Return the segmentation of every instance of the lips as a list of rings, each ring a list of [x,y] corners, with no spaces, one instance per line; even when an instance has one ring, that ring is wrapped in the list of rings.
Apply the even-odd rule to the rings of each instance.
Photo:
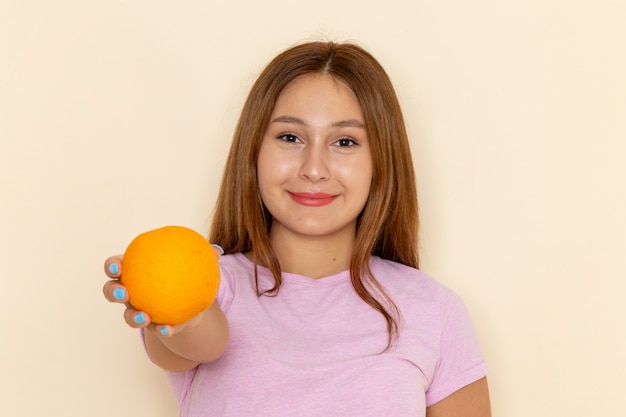
[[[289,194],[294,201],[299,204],[306,206],[317,207],[327,205],[333,202],[339,195],[335,195],[323,193],[316,193],[294,192],[289,192]]]

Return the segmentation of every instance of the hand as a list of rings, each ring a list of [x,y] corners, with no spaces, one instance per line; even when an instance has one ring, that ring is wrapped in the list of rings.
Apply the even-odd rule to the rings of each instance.
[[[105,274],[111,279],[104,284],[103,289],[104,296],[109,302],[123,304],[125,305],[124,318],[127,324],[133,328],[143,328],[154,332],[165,337],[169,337],[187,327],[194,327],[201,319],[203,312],[200,313],[193,318],[182,324],[175,326],[153,323],[149,315],[146,312],[135,310],[129,301],[130,297],[127,288],[120,283],[120,279],[122,275],[122,255],[118,255],[107,258],[104,264]],[[213,248],[218,258],[222,255],[223,251],[219,246],[213,245]]]

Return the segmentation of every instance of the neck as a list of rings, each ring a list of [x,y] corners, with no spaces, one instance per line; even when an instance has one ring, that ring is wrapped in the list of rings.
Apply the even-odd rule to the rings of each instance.
[[[272,247],[283,272],[293,273],[317,279],[333,275],[349,269],[354,244],[355,230],[349,229],[332,236],[323,236],[317,237],[295,235],[287,231],[279,225],[273,225],[269,235]]]

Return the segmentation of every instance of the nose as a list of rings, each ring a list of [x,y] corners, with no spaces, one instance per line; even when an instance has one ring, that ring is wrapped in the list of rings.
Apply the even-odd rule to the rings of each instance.
[[[330,178],[330,173],[328,157],[326,150],[323,145],[319,146],[309,146],[301,153],[302,160],[299,174],[303,178],[314,183],[327,180]]]

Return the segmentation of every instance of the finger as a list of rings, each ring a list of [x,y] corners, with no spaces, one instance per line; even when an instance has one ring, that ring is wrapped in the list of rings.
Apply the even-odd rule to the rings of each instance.
[[[151,324],[151,320],[148,314],[142,311],[138,311],[131,307],[128,307],[124,313],[124,318],[126,322],[130,327],[137,328],[145,328]]]
[[[164,337],[170,337],[175,334],[188,327],[195,327],[200,320],[202,313],[201,313],[184,323],[175,326],[159,324],[153,324],[154,330],[159,334]]]
[[[128,292],[126,288],[117,281],[112,280],[106,282],[103,287],[103,292],[105,297],[109,302],[120,303],[124,303],[128,302],[129,298]]]
[[[218,258],[219,259],[223,254],[224,256],[224,250],[220,245],[216,244],[211,244],[212,247],[216,254]]]
[[[104,264],[104,268],[105,274],[111,278],[118,278],[121,276],[122,258],[121,254],[119,255],[110,257],[106,260]]]
[[[172,326],[166,325],[155,325],[155,331],[160,335],[164,337],[170,337],[176,332],[176,328]]]

